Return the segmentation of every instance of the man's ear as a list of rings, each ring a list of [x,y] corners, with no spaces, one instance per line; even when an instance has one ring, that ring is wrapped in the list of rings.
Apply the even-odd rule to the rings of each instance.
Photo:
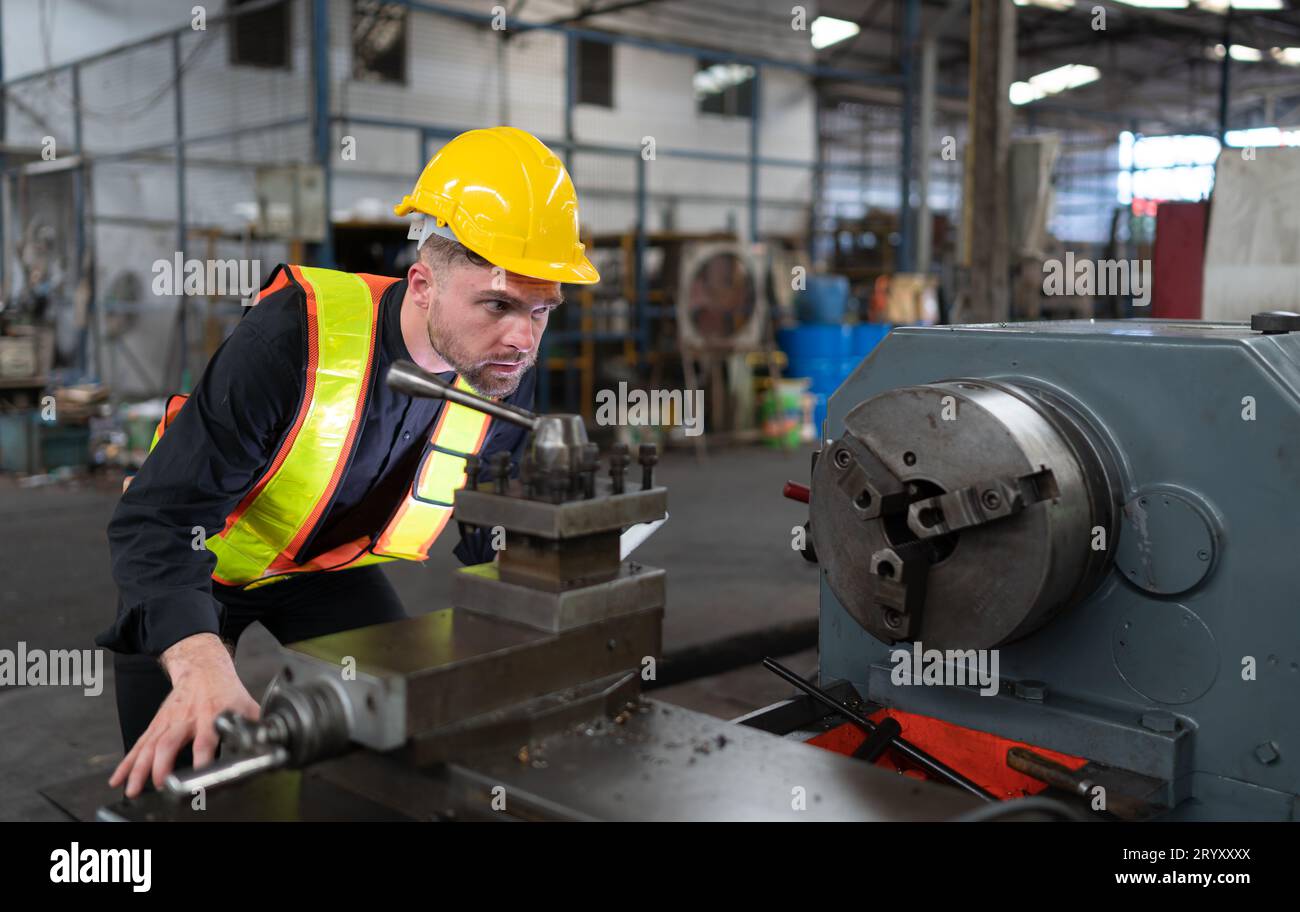
[[[436,291],[431,267],[418,258],[409,268],[407,273],[408,287],[412,302],[417,306],[423,309],[429,309]]]

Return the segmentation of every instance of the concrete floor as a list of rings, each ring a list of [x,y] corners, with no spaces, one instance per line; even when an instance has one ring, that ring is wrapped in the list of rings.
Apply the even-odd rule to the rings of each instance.
[[[665,652],[817,614],[817,571],[791,550],[791,527],[806,520],[806,508],[780,496],[785,479],[807,480],[810,453],[751,448],[714,450],[704,463],[688,452],[665,453],[657,478],[669,488],[669,522],[636,553],[640,561],[669,571],[664,636]],[[43,649],[90,649],[94,635],[108,625],[116,607],[104,532],[121,484],[112,478],[29,489],[19,487],[11,477],[0,477],[0,648],[14,649],[19,640]],[[106,777],[121,757],[110,656],[105,652],[103,693],[92,698],[71,687],[0,687],[0,820],[58,820],[64,817],[36,792],[40,787],[101,770]],[[654,697],[729,719],[790,695],[791,688],[757,666],[657,690]],[[453,535],[444,538],[427,564],[393,563],[386,567],[411,614],[447,606],[449,572],[459,565],[451,553]],[[257,624],[240,641],[236,664],[251,693],[258,699],[271,677],[275,640]],[[809,677],[817,666],[815,650],[786,658],[795,671]]]

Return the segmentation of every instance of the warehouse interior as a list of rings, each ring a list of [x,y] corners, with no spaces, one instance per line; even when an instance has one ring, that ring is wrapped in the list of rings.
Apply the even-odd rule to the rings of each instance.
[[[0,671],[0,821],[203,819],[180,795],[207,788],[215,819],[951,820],[1032,819],[1300,820],[1300,624],[1290,599],[1300,456],[1300,5],[1282,0],[502,0],[0,0]],[[420,221],[393,209],[452,140],[494,126],[520,129],[546,145],[576,192],[576,237],[600,281],[569,284],[537,343],[530,415],[484,413],[530,432],[527,458],[459,462],[455,508],[424,559],[382,565],[411,619],[344,643],[345,631],[292,647],[255,622],[239,640],[233,664],[248,693],[289,735],[232,716],[218,725],[229,782],[177,767],[170,783],[128,799],[107,783],[125,756],[112,652],[95,641],[118,615],[123,561],[105,531],[171,419],[174,394],[199,396],[211,361],[270,293],[279,267],[401,278],[419,263]],[[104,669],[98,692],[29,675],[22,656],[82,650]],[[477,398],[415,368],[387,386],[470,414]],[[507,533],[490,570],[468,575],[454,550],[465,528]],[[950,654],[932,687],[900,685],[889,669],[915,647],[917,685],[926,643]],[[362,684],[319,684],[359,648]],[[343,707],[304,723],[304,699],[327,692]],[[568,493],[529,471],[568,459]],[[960,675],[990,661],[990,699]],[[822,794],[804,806],[790,785],[821,778]],[[406,643],[419,672],[383,666]],[[495,782],[511,795],[509,812],[493,805]],[[627,535],[652,531],[628,558]]]

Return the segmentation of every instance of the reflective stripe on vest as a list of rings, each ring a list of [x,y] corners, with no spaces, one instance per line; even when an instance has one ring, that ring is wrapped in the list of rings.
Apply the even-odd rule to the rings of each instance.
[[[445,401],[414,479],[405,497],[376,539],[361,538],[337,547],[302,564],[296,563],[286,555],[277,556],[261,578],[245,584],[244,588],[253,589],[288,578],[295,573],[330,571],[355,568],[397,559],[426,560],[429,549],[445,527],[451,516],[454,494],[466,481],[466,456],[480,452],[490,426],[489,415]],[[477,394],[459,375],[454,384],[462,390]]]
[[[229,585],[242,585],[265,576],[276,557],[295,557],[321,517],[333,495],[351,454],[361,421],[378,332],[378,302],[363,279],[353,274],[317,268],[290,266],[289,270],[305,292],[307,340],[306,384],[299,413],[268,470],[228,518],[223,532],[208,541],[208,548],[218,556],[214,579]]]
[[[486,414],[445,400],[439,418],[407,496],[388,525],[377,539],[372,550],[376,555],[423,560],[451,516],[454,494],[466,481],[466,456],[480,452],[491,420]],[[458,388],[473,393],[473,389],[458,376],[455,383]]]
[[[299,413],[271,465],[228,518],[222,533],[207,540],[207,547],[218,556],[213,578],[222,584],[256,588],[304,572],[340,570],[398,559],[423,560],[450,518],[455,490],[464,486],[466,456],[480,452],[491,424],[488,415],[445,401],[409,490],[376,538],[362,537],[302,563],[297,555],[326,511],[358,439],[379,332],[379,302],[383,293],[397,279],[361,276],[314,268],[288,267],[307,299],[308,353],[306,387]],[[154,447],[186,399],[179,396],[170,401],[150,448]],[[476,392],[459,376],[454,384],[463,391]]]

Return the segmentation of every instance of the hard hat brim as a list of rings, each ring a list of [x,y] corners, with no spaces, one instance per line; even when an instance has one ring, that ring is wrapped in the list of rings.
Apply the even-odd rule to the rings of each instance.
[[[584,256],[580,263],[558,263],[522,258],[498,257],[489,260],[495,265],[517,274],[543,280],[569,284],[594,284],[600,282],[600,275],[592,263]]]

